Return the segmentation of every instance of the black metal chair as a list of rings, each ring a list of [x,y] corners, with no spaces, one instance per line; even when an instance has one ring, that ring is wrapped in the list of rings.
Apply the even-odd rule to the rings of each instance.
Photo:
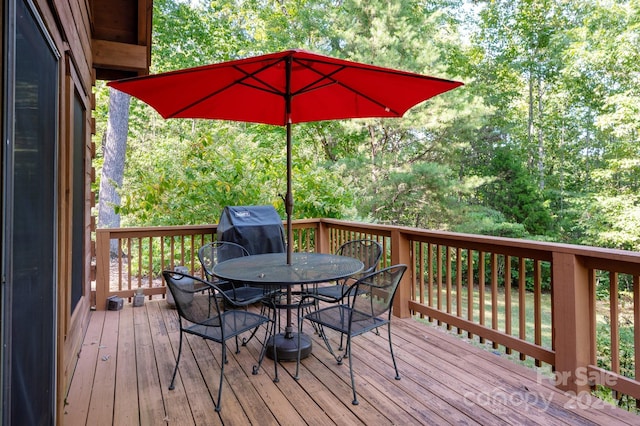
[[[367,275],[376,270],[381,259],[383,250],[381,244],[376,241],[368,239],[360,239],[344,242],[338,249],[335,254],[345,256],[353,257],[363,262],[364,266],[362,271],[347,278],[333,283],[316,284],[310,289],[305,290],[318,295],[325,300],[329,300],[334,302],[342,299],[350,284],[363,276]],[[317,299],[316,303],[311,305],[307,308],[307,312],[311,312],[312,309],[318,309]],[[317,325],[313,324],[316,332],[318,332]],[[343,345],[341,340],[340,346]]]
[[[338,300],[342,298],[349,287],[349,279],[352,282],[375,271],[382,256],[382,248],[381,244],[375,241],[367,239],[360,239],[348,241],[341,245],[336,252],[337,255],[347,256],[362,260],[364,267],[362,271],[346,279],[330,285],[317,286],[313,291],[319,295],[329,299]]]
[[[400,377],[396,363],[391,340],[391,307],[399,283],[408,266],[399,264],[381,270],[362,277],[347,289],[340,300],[336,301],[330,298],[325,298],[318,294],[308,294],[301,299],[298,309],[298,336],[302,335],[303,324],[305,319],[310,321],[317,326],[328,350],[340,365],[346,356],[349,361],[351,383],[353,394],[353,404],[358,405],[356,392],[351,353],[351,341],[355,337],[376,329],[387,324],[389,346],[392,360],[396,374],[395,379],[399,381]],[[335,353],[326,334],[325,328],[334,330],[341,334],[341,345],[342,336],[346,336],[346,346],[342,355]],[[329,305],[302,316],[305,301],[311,298],[331,303]],[[299,379],[300,351],[298,351],[295,379]]]
[[[239,352],[238,336],[251,331],[253,335],[261,325],[267,324],[265,333],[264,342],[272,332],[270,328],[274,327],[275,319],[242,309],[222,310],[217,298],[210,297],[211,292],[221,297],[225,302],[233,306],[235,302],[224,291],[214,284],[193,276],[173,271],[162,271],[165,281],[174,298],[179,318],[180,330],[180,340],[177,358],[169,389],[173,390],[175,386],[175,381],[182,350],[184,333],[195,335],[221,344],[222,348],[219,389],[215,410],[220,412],[221,406],[221,396],[224,374],[224,366],[227,362],[226,341],[235,337],[236,345],[236,353]],[[264,358],[266,347],[264,344],[259,359],[258,367]],[[258,368],[254,367],[253,374],[257,373]]]
[[[238,244],[231,242],[214,241],[201,247],[198,252],[198,257],[202,266],[208,281],[213,283],[232,300],[238,305],[245,306],[260,302],[263,298],[270,290],[263,287],[253,287],[243,283],[234,283],[218,279],[212,273],[214,266],[218,263],[226,260],[249,255],[248,251]]]

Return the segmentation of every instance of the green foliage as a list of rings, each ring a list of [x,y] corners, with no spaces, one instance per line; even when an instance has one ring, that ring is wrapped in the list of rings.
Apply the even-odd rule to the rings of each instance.
[[[487,207],[481,206],[470,206],[465,209],[459,211],[462,217],[458,219],[459,223],[452,228],[453,231],[465,233],[506,237],[515,238],[525,238],[529,236],[523,224],[508,222],[502,213]]]
[[[640,200],[637,194],[619,194],[609,196],[599,195],[583,200],[576,201],[581,207],[575,226],[575,231],[580,237],[581,243],[595,246],[617,248],[636,251],[640,250]]]
[[[371,186],[367,193],[372,195],[361,198],[361,211],[368,211],[381,221],[394,224],[408,224],[412,226],[428,228],[440,228],[446,226],[449,207],[457,201],[452,196],[455,180],[451,171],[445,166],[435,163],[423,162],[394,167],[382,165],[371,170],[372,175]]]
[[[633,326],[622,325],[618,327],[619,337],[619,357],[620,369],[619,373],[623,376],[633,378],[635,377],[635,366],[634,333]],[[597,356],[597,365],[602,368],[611,369],[610,361],[611,359],[611,344],[610,323],[606,320],[597,324],[596,336]],[[606,401],[625,409],[630,410],[637,409],[636,402],[633,398],[628,395],[617,396],[611,389],[601,386],[597,386],[595,392],[598,397]]]
[[[638,36],[640,5],[636,2],[605,4],[591,0],[571,2],[519,0],[512,2],[495,2],[392,0],[298,0],[279,2],[222,0],[206,1],[155,0],[152,73],[291,48],[303,48],[340,57],[465,81],[464,86],[412,108],[403,119],[331,121],[294,126],[294,171],[295,217],[339,217],[519,238],[536,238],[638,250],[640,172],[637,143],[640,134]],[[202,223],[216,220],[222,205],[271,203],[284,215],[281,196],[284,192],[284,129],[236,123],[162,119],[145,104],[132,100],[126,173],[122,193],[123,225]],[[98,84],[95,116],[98,148],[106,119],[106,91]],[[99,172],[102,160],[99,148],[95,165]]]
[[[137,152],[129,158],[128,169],[129,173],[120,213],[126,216],[130,224],[165,225],[215,223],[225,205],[250,205],[273,204],[284,217],[284,207],[281,196],[286,192],[286,162],[284,146],[285,136],[282,129],[248,125],[240,126],[230,123],[191,122],[195,128],[191,138],[165,134],[163,151],[167,154],[160,156],[151,156],[136,144],[132,144],[131,151]],[[348,185],[344,186],[338,169],[319,167],[311,148],[301,149],[304,145],[296,144],[293,160],[294,192],[296,217],[341,217],[345,215],[353,197]]]
[[[154,0],[153,25],[153,39],[152,52],[153,58],[152,71],[155,73],[207,64],[232,59],[237,56],[235,45],[246,37],[242,27],[233,19],[234,13],[233,1],[212,2],[196,1],[188,2],[172,0]]]
[[[542,194],[538,190],[532,177],[525,168],[521,160],[508,148],[499,148],[494,150],[493,156],[488,166],[489,175],[495,176],[494,180],[482,186],[479,191],[479,196],[485,203],[499,211],[509,220],[523,225],[527,232],[534,235],[543,235],[549,232],[553,226],[551,214]]]

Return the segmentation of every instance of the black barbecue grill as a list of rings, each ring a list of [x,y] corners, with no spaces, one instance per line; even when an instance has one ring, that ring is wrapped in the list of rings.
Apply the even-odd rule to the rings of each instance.
[[[262,206],[226,206],[221,215],[217,229],[217,241],[233,242],[242,246],[252,255],[271,253],[282,253],[286,252],[284,227],[282,220],[273,206],[266,205]]]

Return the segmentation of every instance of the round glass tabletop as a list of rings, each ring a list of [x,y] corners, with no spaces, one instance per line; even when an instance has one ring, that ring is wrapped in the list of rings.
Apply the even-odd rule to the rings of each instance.
[[[319,253],[292,253],[292,261],[289,266],[286,262],[286,253],[271,253],[237,258],[218,263],[213,269],[213,274],[220,278],[225,280],[267,285],[272,284],[282,284],[286,285],[305,284],[337,280],[348,277],[362,270],[364,266],[360,260],[351,257]]]

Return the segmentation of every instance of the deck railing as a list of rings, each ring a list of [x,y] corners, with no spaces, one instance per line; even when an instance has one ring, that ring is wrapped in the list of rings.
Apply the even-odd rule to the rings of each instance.
[[[640,253],[609,249],[463,234],[326,219],[294,221],[294,251],[334,252],[340,244],[350,239],[369,238],[380,242],[384,249],[381,267],[399,263],[411,265],[396,296],[393,313],[401,317],[414,316],[426,322],[437,324],[484,343],[553,370],[558,388],[578,393],[590,392],[596,385],[611,389],[615,398],[640,399],[640,336]],[[138,288],[149,297],[164,297],[166,290],[160,276],[162,270],[184,265],[195,275],[203,275],[197,259],[197,248],[215,238],[216,225],[111,229],[99,229],[96,234],[96,270],[95,297],[97,309],[105,309],[107,296],[118,295],[130,300]],[[603,341],[610,350],[598,352],[597,341]],[[116,248],[115,253],[109,254],[112,243]]]

